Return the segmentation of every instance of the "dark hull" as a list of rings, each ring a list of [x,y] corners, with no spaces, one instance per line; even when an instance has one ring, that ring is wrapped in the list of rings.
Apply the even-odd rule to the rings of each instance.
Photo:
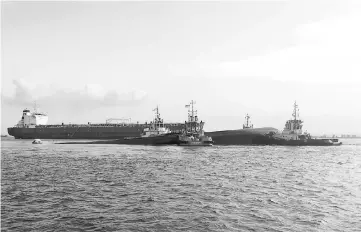
[[[35,128],[18,128],[16,127],[8,128],[8,134],[15,137],[17,139],[121,139],[125,137],[136,137],[140,135],[144,129],[150,125],[143,124],[135,124],[131,126],[109,125],[111,126],[96,126],[92,125],[88,126],[76,126],[78,125],[70,126],[63,126],[59,125],[49,126],[38,126]],[[178,131],[183,129],[183,124],[177,123],[173,124],[164,124],[172,131]]]
[[[181,146],[213,146],[213,143],[207,142],[199,142],[190,141],[186,142],[178,142],[178,145]]]
[[[236,130],[218,131],[205,133],[206,135],[211,137],[214,142],[214,145],[268,145],[291,146],[339,146],[343,144],[335,140],[331,143],[329,139],[318,139],[296,140],[289,140],[291,141],[276,139],[269,135],[271,131],[272,132],[276,132],[277,130],[273,128],[257,128],[253,129]]]
[[[337,141],[331,142],[327,139],[315,139],[297,140],[279,140],[271,138],[269,140],[269,145],[291,146],[338,146],[342,145],[342,143]]]
[[[214,140],[214,145],[265,145],[269,144],[269,137],[265,135],[273,131],[278,131],[274,128],[255,128],[253,129],[230,130],[225,131],[205,132],[205,135],[212,137],[213,142]]]
[[[169,134],[160,136],[142,138],[142,137],[127,138],[123,138],[114,140],[102,140],[98,141],[80,142],[73,142],[57,143],[60,144],[117,144],[138,145],[168,145],[177,144],[178,142],[178,134],[174,133],[171,133],[173,134]]]

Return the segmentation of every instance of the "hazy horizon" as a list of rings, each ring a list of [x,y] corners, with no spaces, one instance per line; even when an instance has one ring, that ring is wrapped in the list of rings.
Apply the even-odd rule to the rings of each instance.
[[[40,110],[49,114],[49,124],[66,123],[104,123],[107,118],[132,118],[133,122],[150,121],[153,117],[153,110],[158,104],[162,118],[167,122],[181,122],[187,119],[187,110],[184,106],[195,99],[199,118],[206,122],[205,130],[241,129],[246,113],[250,114],[255,127],[274,127],[282,130],[286,120],[291,118],[293,103],[297,101],[304,124],[304,129],[313,134],[361,134],[361,106],[357,101],[361,94],[361,32],[357,29],[361,21],[361,2],[343,1],[187,2],[19,2],[1,1],[1,55],[2,59],[1,80],[1,134],[7,134],[7,128],[13,126],[20,120],[23,108],[32,109],[35,100]]]

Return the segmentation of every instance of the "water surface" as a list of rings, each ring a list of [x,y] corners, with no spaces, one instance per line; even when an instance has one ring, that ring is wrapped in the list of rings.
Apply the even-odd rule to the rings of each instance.
[[[270,146],[225,146],[203,147],[104,145],[77,145],[55,144],[53,140],[44,140],[44,144],[38,145],[31,144],[31,140],[17,140],[7,139],[1,142],[1,231],[212,231],[361,231],[361,139],[342,140],[346,144],[339,147],[292,147]]]

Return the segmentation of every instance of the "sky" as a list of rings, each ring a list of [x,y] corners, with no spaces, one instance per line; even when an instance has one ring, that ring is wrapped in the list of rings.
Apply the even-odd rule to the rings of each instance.
[[[187,110],[184,106],[195,99],[199,118],[206,122],[205,131],[242,128],[246,113],[250,114],[255,127],[272,127],[282,130],[287,119],[291,118],[294,100],[298,103],[305,130],[314,134],[361,134],[361,32],[358,28],[361,22],[361,2],[355,1],[265,1],[211,2],[84,2],[23,2],[1,1],[1,133],[6,134],[7,128],[14,125],[20,120],[23,108],[33,109],[35,100],[39,110],[49,114],[49,123],[103,123],[108,118],[130,118],[134,122],[150,121],[154,115],[153,109],[158,105],[165,122],[180,122],[187,119]]]

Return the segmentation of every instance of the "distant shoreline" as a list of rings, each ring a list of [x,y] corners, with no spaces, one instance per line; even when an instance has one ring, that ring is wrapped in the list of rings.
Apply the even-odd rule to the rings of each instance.
[[[317,136],[313,136],[313,137],[321,139],[360,139],[361,137],[361,136],[353,137],[334,137],[326,136],[328,137]]]

